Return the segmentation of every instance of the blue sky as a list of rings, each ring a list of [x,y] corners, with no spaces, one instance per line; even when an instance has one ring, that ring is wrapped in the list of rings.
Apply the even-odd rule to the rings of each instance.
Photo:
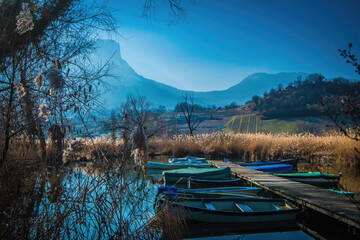
[[[109,0],[109,4],[114,11],[120,26],[119,31],[123,37],[115,37],[120,44],[123,58],[133,67],[136,72],[143,76],[181,89],[198,91],[219,90],[225,89],[234,85],[250,74],[257,72],[267,72],[271,73],[286,72],[294,72],[321,73],[328,77],[335,77],[340,76],[359,79],[359,75],[354,73],[354,68],[339,56],[337,49],[346,48],[349,42],[353,43],[354,54],[360,55],[360,0],[303,0],[299,1],[291,0],[194,0],[194,2],[183,0],[186,8],[186,18],[172,23],[166,0],[157,0],[157,8],[154,17],[150,23],[142,16],[144,0]]]

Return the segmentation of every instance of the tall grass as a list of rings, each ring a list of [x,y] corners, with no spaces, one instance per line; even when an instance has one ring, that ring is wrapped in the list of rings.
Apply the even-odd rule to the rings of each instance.
[[[231,157],[246,160],[271,159],[293,158],[294,157],[312,162],[325,160],[334,161],[341,164],[346,164],[352,166],[360,163],[360,143],[338,134],[328,134],[324,136],[317,136],[310,134],[297,134],[293,135],[285,134],[242,134],[220,133],[215,133],[211,134],[204,134],[192,136],[181,135],[171,139],[163,139],[159,138],[149,141],[149,147],[154,153],[163,154],[168,154],[175,156],[195,155],[213,158]]]
[[[214,133],[210,134],[201,134],[193,136],[185,135],[181,135],[171,138],[161,138],[159,137],[151,138],[148,145],[150,155],[167,155],[176,157],[180,157],[188,155],[203,156],[209,158],[221,158],[226,157],[247,160],[296,158],[315,163],[324,163],[324,161],[330,161],[335,163],[353,166],[360,164],[360,142],[357,142],[337,133],[329,133],[323,136],[318,136],[310,134],[251,134]],[[108,158],[121,156],[122,150],[122,140],[117,140],[114,142],[106,138],[96,138],[92,140],[99,152],[96,152],[89,139],[82,139],[80,138],[72,141],[80,143],[81,147],[66,150],[73,156],[68,160],[80,159],[80,156],[87,156],[91,159],[98,153],[108,157]]]

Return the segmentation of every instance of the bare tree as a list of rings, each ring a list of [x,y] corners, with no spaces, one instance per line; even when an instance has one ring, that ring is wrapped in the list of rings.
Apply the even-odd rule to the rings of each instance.
[[[326,113],[342,133],[346,136],[356,141],[360,141],[360,100],[358,96],[354,97],[355,96],[346,95],[335,99],[330,103],[325,103],[322,99],[320,102],[322,106]],[[351,42],[348,46],[348,49],[343,50],[339,49],[340,55],[346,59],[346,62],[352,64],[355,68],[355,72],[360,75],[360,65],[356,56],[352,52],[352,46]],[[356,83],[360,85],[360,82]]]
[[[185,18],[185,11],[184,2],[188,2],[189,3],[195,1],[193,0],[165,0],[168,4],[170,11],[170,15],[173,21],[177,19]],[[150,23],[152,19],[154,17],[155,17],[156,6],[157,0],[146,0],[144,1],[143,10],[143,15]]]
[[[66,129],[73,130],[68,118],[70,110],[79,115],[88,114],[97,102],[98,90],[96,86],[103,76],[107,75],[107,68],[102,66],[96,66],[87,55],[95,48],[96,40],[98,36],[95,30],[111,31],[115,30],[114,20],[110,14],[103,5],[98,6],[94,4],[90,6],[81,1],[39,1],[35,0],[29,1],[13,1],[5,0],[0,7],[0,21],[6,23],[0,31],[2,36],[0,43],[1,48],[0,67],[0,98],[5,104],[1,105],[1,112],[3,119],[1,129],[3,131],[1,144],[2,150],[0,165],[7,161],[6,157],[9,150],[10,141],[24,132],[32,143],[37,139],[41,142],[39,147],[42,158],[46,154],[45,137],[45,127],[59,125],[64,134]],[[56,155],[62,155],[61,151]]]
[[[352,64],[355,68],[355,72],[359,74],[360,76],[360,63],[359,63],[357,58],[354,53],[353,55],[351,48],[352,50],[352,43],[349,43],[348,48],[349,49],[339,49],[337,50],[341,53],[339,54],[346,59],[346,62]]]
[[[123,117],[123,121],[118,125],[118,127],[127,131],[131,131],[136,125],[144,129],[147,138],[150,138],[157,134],[160,129],[162,128],[161,123],[161,119],[157,114],[150,111],[151,104],[147,101],[146,97],[138,94],[131,94],[127,96],[127,100],[125,104],[123,104],[121,108],[120,113]]]
[[[335,99],[332,103],[332,107],[327,107],[323,104],[325,111],[330,118],[339,129],[346,136],[356,141],[360,141],[360,103],[359,99],[351,96],[343,96]],[[336,112],[332,111],[334,108],[339,110]]]
[[[132,133],[137,129],[138,133],[140,128],[144,133],[145,138],[148,139],[156,135],[160,130],[163,127],[161,123],[161,119],[158,114],[150,111],[150,103],[146,99],[146,97],[142,96],[138,94],[131,94],[127,96],[127,100],[117,111],[118,118],[115,123],[111,119],[110,128],[111,132],[115,132],[120,129],[122,135],[124,150],[123,154],[123,158],[126,159],[130,156],[131,142]]]
[[[186,120],[189,129],[189,133],[192,137],[194,132],[203,121],[203,118],[201,118],[197,116],[194,115],[194,109],[195,105],[194,102],[194,98],[192,94],[186,94],[182,96],[182,101],[179,105],[183,115]]]
[[[134,157],[136,164],[141,165],[145,173],[147,172],[147,168],[148,150],[147,143],[148,139],[154,136],[161,128],[161,119],[150,111],[150,104],[144,96],[130,94],[127,96],[127,100],[125,104],[121,107],[120,113],[123,117],[121,123],[120,121],[116,128],[122,129],[122,133],[124,144],[124,150],[123,157],[126,158],[130,155],[130,143],[131,145],[131,153]]]

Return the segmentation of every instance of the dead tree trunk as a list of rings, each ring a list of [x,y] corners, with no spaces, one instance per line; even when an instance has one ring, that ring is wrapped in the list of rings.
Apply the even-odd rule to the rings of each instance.
[[[2,153],[2,158],[1,156],[0,163],[2,169],[4,165],[4,164],[6,161],[7,154],[9,149],[9,145],[11,136],[10,137],[11,120],[12,116],[11,116],[14,98],[14,93],[15,93],[14,89],[14,85],[13,80],[12,80],[10,88],[10,92],[9,99],[7,103],[6,115],[5,117],[4,136],[4,145]]]
[[[64,163],[62,162],[63,148],[63,141],[65,134],[62,130],[60,126],[56,124],[53,124],[48,130],[51,137],[52,147],[54,151],[54,154],[53,159],[49,159],[48,164],[52,166],[60,166]]]

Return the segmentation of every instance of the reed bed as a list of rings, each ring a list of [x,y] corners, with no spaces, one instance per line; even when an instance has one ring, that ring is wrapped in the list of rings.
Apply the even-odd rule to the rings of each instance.
[[[270,159],[296,158],[309,161],[309,162],[328,161],[354,166],[360,164],[360,143],[338,134],[329,134],[322,136],[317,136],[310,134],[298,134],[294,135],[284,134],[242,134],[220,133],[215,133],[211,134],[204,134],[192,136],[182,135],[169,139],[156,138],[149,142],[149,148],[154,149],[155,153],[162,154],[169,154],[178,157],[188,155],[203,156],[213,158],[231,157],[246,160]]]
[[[260,159],[270,160],[274,159],[295,158],[308,162],[325,164],[329,162],[351,166],[355,166],[360,164],[360,142],[355,141],[337,133],[327,134],[323,136],[318,136],[310,134],[244,134],[220,133],[202,134],[193,136],[185,135],[180,135],[170,138],[157,137],[150,139],[148,145],[149,151],[149,155],[167,155],[175,157],[182,157],[188,155],[201,156],[214,159],[219,158],[233,158],[254,161]],[[70,155],[69,160],[80,159],[81,156],[87,156],[87,159],[91,159],[97,154],[101,154],[108,157],[114,156],[118,157],[122,155],[123,143],[121,139],[114,141],[107,138],[98,138],[92,139],[78,138],[68,143],[66,152]]]

